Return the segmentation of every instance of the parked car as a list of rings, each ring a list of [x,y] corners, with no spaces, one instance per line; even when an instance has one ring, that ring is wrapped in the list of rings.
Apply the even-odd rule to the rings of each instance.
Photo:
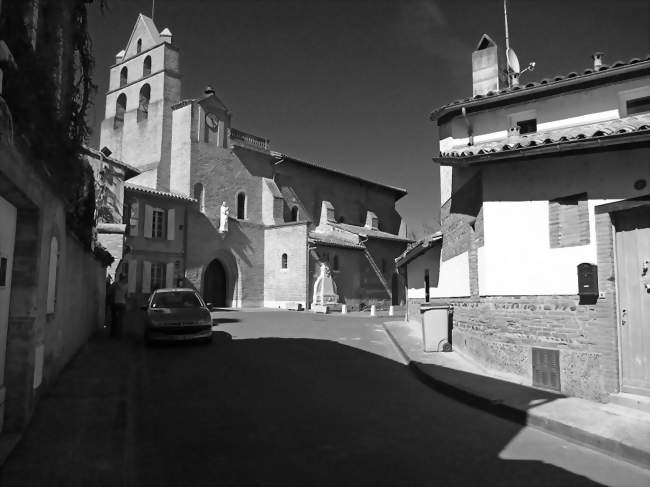
[[[152,292],[147,305],[141,307],[146,312],[145,323],[145,339],[148,344],[154,341],[173,341],[197,339],[208,341],[212,341],[212,322],[209,306],[195,290],[187,288],[162,288]]]

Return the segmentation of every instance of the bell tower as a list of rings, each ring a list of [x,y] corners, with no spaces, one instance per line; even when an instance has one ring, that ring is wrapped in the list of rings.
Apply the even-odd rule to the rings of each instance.
[[[106,96],[105,117],[101,125],[100,147],[108,147],[116,158],[141,170],[141,174],[132,180],[133,183],[165,191],[169,191],[172,124],[172,105],[180,101],[181,83],[179,68],[179,51],[172,43],[172,35],[168,28],[159,32],[151,18],[140,13],[126,47],[116,55],[115,64],[110,67],[109,89]]]

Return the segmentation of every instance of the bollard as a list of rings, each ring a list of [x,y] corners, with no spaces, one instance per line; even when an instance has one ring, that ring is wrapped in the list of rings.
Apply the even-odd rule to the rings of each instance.
[[[375,305],[371,305],[370,316],[372,317],[376,316],[376,307]]]
[[[341,314],[347,314],[347,305],[343,304],[341,308]]]
[[[394,307],[392,304],[389,308],[389,316],[394,316]]]

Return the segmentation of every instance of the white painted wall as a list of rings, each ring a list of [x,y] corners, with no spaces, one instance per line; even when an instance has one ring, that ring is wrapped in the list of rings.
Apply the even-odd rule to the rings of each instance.
[[[425,269],[429,269],[430,277],[430,289],[429,293],[431,298],[442,297],[463,297],[470,296],[469,263],[469,257],[467,252],[464,253],[444,262],[437,262],[433,263],[424,257],[418,258],[407,265],[408,281],[407,298],[412,299],[425,299],[424,278],[424,273]],[[440,273],[437,285],[435,287],[436,282],[437,266],[440,266]]]
[[[594,206],[616,200],[588,200],[590,227],[590,244],[581,246],[561,248],[550,248],[549,233],[548,201],[485,202],[483,208],[485,245],[478,250],[479,290],[481,295],[533,295],[578,294],[577,265],[583,262],[597,263],[597,255]]]

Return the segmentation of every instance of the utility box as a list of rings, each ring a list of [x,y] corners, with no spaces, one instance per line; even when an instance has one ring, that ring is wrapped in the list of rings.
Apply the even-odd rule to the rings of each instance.
[[[597,265],[589,263],[582,263],[577,266],[578,278],[578,293],[580,297],[597,298],[599,294],[598,285],[598,278]]]
[[[427,352],[451,351],[451,333],[453,313],[453,308],[447,305],[439,306],[425,305],[420,308],[422,323],[422,330],[424,351]]]

